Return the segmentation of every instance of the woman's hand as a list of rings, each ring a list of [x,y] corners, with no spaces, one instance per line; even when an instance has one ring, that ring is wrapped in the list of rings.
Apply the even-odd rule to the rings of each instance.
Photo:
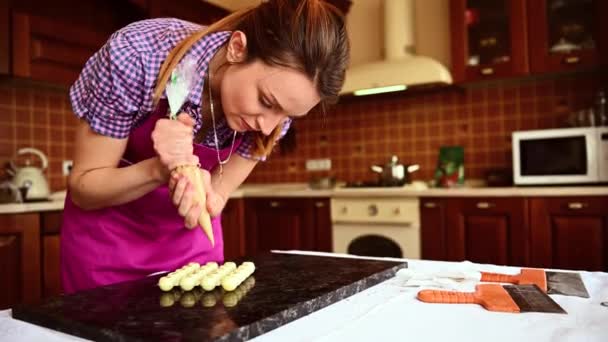
[[[184,223],[187,228],[195,228],[198,224],[198,219],[203,209],[198,203],[194,203],[195,191],[194,185],[184,176],[176,172],[173,172],[169,182],[169,188],[172,194],[172,202],[178,209],[180,216],[184,217]],[[201,169],[200,172],[206,194],[206,209],[209,213],[211,217],[216,217],[221,213],[226,201],[220,194],[214,191],[211,185],[210,173],[207,170]]]
[[[172,170],[176,167],[182,165],[198,165],[198,159],[193,153],[193,129],[195,122],[189,115],[183,113],[178,116],[177,120],[162,119],[158,120],[152,133],[152,137],[154,149],[159,156],[161,162],[168,170]]]

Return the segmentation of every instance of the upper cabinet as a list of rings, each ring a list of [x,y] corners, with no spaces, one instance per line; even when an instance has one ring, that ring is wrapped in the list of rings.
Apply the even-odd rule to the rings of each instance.
[[[498,0],[494,1],[474,0],[450,0],[452,64],[453,77],[456,82],[473,81],[488,78],[499,78],[512,76],[525,75],[529,72],[527,51],[526,6],[525,0]]]
[[[200,0],[183,0],[177,1],[155,0],[148,0],[143,8],[149,17],[153,18],[164,17],[169,17],[178,18],[200,24],[204,25],[208,25],[226,16],[229,12],[224,9]]]
[[[66,0],[55,0],[52,5],[40,0],[22,0],[20,1],[1,1],[0,6],[0,74],[61,85],[69,86],[75,81],[86,62],[105,42],[113,32],[134,21],[159,17],[174,17],[206,25],[218,20],[229,13],[225,10],[201,0],[179,0],[175,1],[151,0],[92,0],[88,1]]]
[[[14,12],[12,16],[12,72],[14,76],[53,83],[69,85],[75,81],[89,57],[103,45],[109,34],[95,29],[54,18]]]
[[[532,73],[551,72],[578,69],[587,69],[595,67],[600,64],[599,47],[605,43],[600,40],[606,38],[601,36],[608,34],[605,15],[608,15],[607,1],[602,0],[535,0],[528,3],[528,14],[530,57],[530,68]],[[602,12],[604,16],[604,21],[599,17]]]
[[[462,82],[511,77],[542,73],[593,69],[600,66],[600,49],[605,47],[608,34],[608,27],[605,20],[600,20],[600,13],[608,13],[608,2],[599,0],[497,0],[493,1],[473,0],[450,0],[452,69],[455,82]]]

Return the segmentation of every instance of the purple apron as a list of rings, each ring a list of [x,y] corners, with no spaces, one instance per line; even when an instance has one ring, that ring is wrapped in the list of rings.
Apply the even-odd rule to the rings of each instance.
[[[170,198],[168,186],[163,185],[136,200],[122,205],[95,210],[85,211],[73,204],[68,190],[65,204],[61,234],[61,278],[64,291],[68,293],[104,285],[141,278],[154,272],[174,270],[191,261],[202,263],[212,261],[223,262],[223,241],[220,216],[212,219],[215,246],[213,248],[200,226],[191,230],[184,227],[184,219],[178,213]],[[158,119],[166,117],[167,103],[164,99],[144,123],[131,132],[123,159],[127,161],[123,166],[156,156],[151,138],[151,134]],[[210,171],[218,164],[216,150],[199,144],[194,144],[194,154],[198,156],[202,167]],[[219,151],[222,160],[228,156],[230,147]],[[237,138],[234,148],[235,150],[242,140]]]

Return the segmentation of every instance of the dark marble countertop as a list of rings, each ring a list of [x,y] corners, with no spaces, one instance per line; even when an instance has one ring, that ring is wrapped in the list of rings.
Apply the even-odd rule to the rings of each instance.
[[[32,306],[18,306],[13,309],[13,317],[25,321],[74,335],[99,341],[237,341],[253,338],[357,293],[392,277],[398,269],[408,266],[404,263],[383,261],[285,254],[268,254],[250,259],[256,263],[256,272],[232,293],[217,289],[210,292],[199,290],[162,292],[156,285],[160,275],[53,298],[40,305]]]

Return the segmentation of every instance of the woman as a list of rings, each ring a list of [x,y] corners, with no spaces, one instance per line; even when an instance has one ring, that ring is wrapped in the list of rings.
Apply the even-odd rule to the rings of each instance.
[[[74,111],[81,120],[76,135],[74,162],[64,213],[61,246],[62,282],[66,293],[107,284],[139,278],[155,272],[174,269],[188,262],[223,261],[223,244],[219,215],[229,196],[246,178],[258,162],[265,159],[278,139],[286,133],[293,118],[305,116],[313,107],[335,100],[343,83],[349,48],[343,17],[335,8],[320,0],[272,0],[253,8],[235,13],[206,28],[176,19],[154,19],[133,23],[113,34],[108,41],[86,64],[79,78],[69,92]],[[167,120],[166,84],[173,71],[187,60],[196,61],[194,80],[177,120]],[[198,163],[204,169],[203,178],[207,192],[207,209],[193,205],[193,185],[170,172],[178,165]],[[210,211],[215,241],[214,247],[200,229],[193,229],[202,210]]]

